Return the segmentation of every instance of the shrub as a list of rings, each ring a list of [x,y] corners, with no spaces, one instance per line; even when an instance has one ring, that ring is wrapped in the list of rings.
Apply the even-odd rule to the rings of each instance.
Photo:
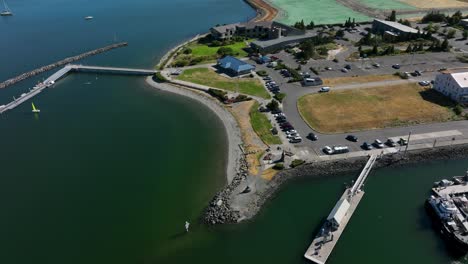
[[[277,93],[279,94],[275,94],[274,97],[277,101],[282,102],[282,101],[286,96],[286,94],[284,93]]]
[[[284,164],[282,163],[278,163],[274,165],[273,168],[273,169],[278,170],[283,170],[284,168]]]
[[[227,92],[221,90],[215,89],[209,89],[208,92],[210,95],[216,98],[222,102],[225,102],[227,99]]]
[[[462,114],[464,110],[462,106],[459,104],[458,104],[454,107],[454,111],[456,115],[460,115]]]
[[[232,48],[228,47],[221,47],[217,50],[217,54],[221,56],[230,55],[234,55],[234,52]]]
[[[300,159],[296,159],[292,161],[290,167],[293,168],[301,165],[305,163],[305,161]]]
[[[192,53],[192,49],[188,48],[185,48],[183,51],[184,54],[188,54],[187,55]]]
[[[157,81],[162,82],[166,82],[167,80],[160,72],[156,72],[154,76]]]
[[[251,100],[251,98],[245,95],[240,94],[240,95],[237,96],[234,100],[234,102],[238,102],[247,101]]]
[[[277,110],[279,109],[279,105],[278,101],[274,100],[271,100],[266,106],[268,109],[272,111]]]
[[[256,72],[259,76],[264,77],[264,76],[268,76],[268,73],[266,71],[262,70]]]

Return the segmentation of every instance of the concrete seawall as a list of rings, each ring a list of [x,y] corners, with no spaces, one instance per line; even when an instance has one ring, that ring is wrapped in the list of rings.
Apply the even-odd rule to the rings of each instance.
[[[118,48],[123,47],[128,45],[127,41],[120,43],[114,44],[104,47],[86,52],[76,56],[66,58],[62,60],[36,69],[29,72],[24,73],[13,78],[7,80],[1,83],[0,84],[0,89],[5,88],[16,83],[31,77],[47,71],[67,64],[84,58],[102,53]]]

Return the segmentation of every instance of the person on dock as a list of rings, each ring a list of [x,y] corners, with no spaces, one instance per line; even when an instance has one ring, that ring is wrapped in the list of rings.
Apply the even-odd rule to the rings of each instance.
[[[185,223],[185,226],[186,232],[189,232],[189,228],[190,224],[187,220]]]

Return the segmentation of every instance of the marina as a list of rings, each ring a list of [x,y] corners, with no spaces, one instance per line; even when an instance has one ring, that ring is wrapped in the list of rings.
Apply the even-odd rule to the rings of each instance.
[[[314,239],[304,255],[305,258],[317,264],[324,264],[331,254],[340,237],[344,231],[347,225],[364,194],[362,187],[374,164],[378,157],[379,156],[375,154],[370,157],[361,173],[351,188],[347,188],[329,215],[326,221],[321,228],[318,235]]]
[[[35,86],[26,93],[21,94],[20,98],[16,98],[11,102],[5,105],[0,105],[0,114],[13,109],[35,96],[41,92],[46,88],[50,87],[56,83],[60,79],[67,75],[70,72],[87,72],[107,74],[132,75],[151,75],[157,72],[154,70],[141,69],[125,68],[111,67],[93,66],[77,65],[69,64],[53,74],[45,80]]]

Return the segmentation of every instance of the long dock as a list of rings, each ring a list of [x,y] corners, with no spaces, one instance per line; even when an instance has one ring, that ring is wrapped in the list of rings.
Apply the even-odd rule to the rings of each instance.
[[[361,173],[352,187],[346,189],[333,209],[317,235],[314,239],[304,255],[305,258],[319,264],[323,264],[327,261],[350,219],[362,198],[364,194],[362,187],[368,175],[378,156],[374,154],[370,157]]]
[[[69,64],[53,74],[41,83],[35,86],[26,93],[23,93],[20,97],[16,98],[11,102],[5,105],[0,105],[0,114],[1,114],[18,106],[41,92],[46,88],[51,86],[55,84],[55,82],[62,78],[71,72],[88,72],[109,74],[130,75],[151,75],[157,72],[154,70],[126,68],[111,67],[93,66],[77,65]]]

